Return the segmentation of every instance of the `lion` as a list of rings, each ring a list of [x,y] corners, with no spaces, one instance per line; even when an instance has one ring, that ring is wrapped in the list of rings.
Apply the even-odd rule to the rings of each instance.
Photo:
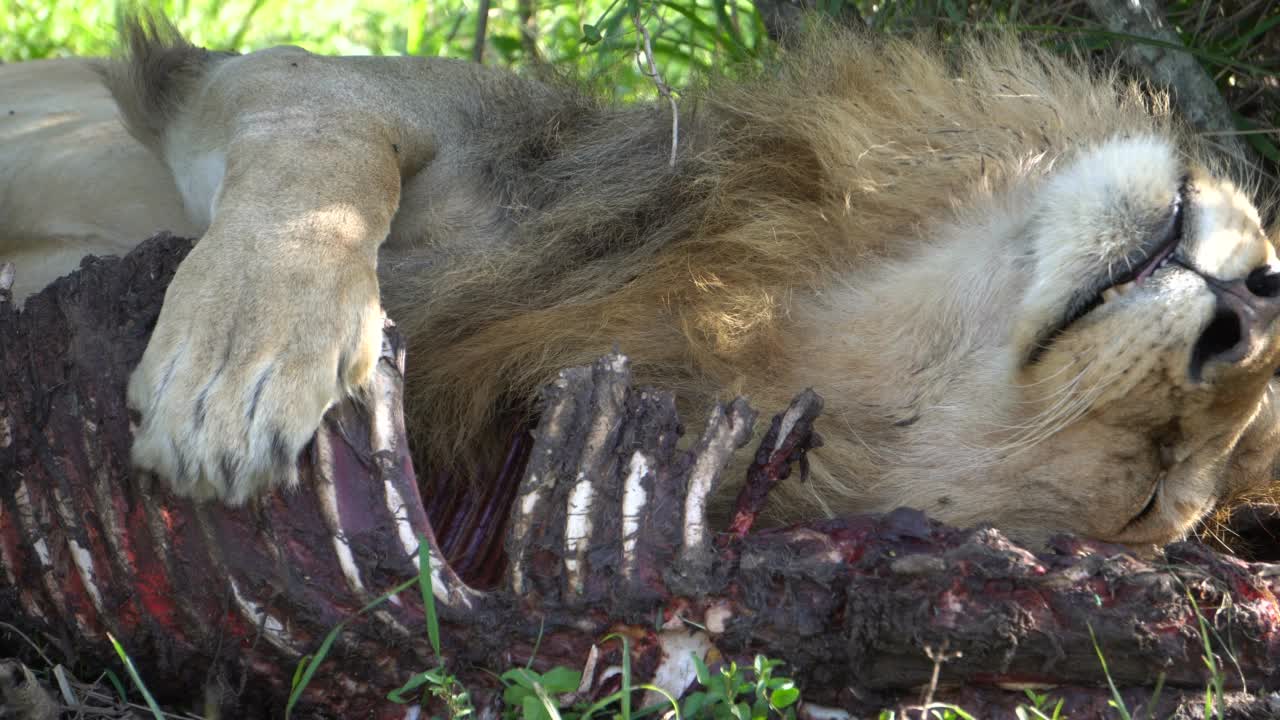
[[[1273,376],[1280,363],[1280,267],[1250,189],[1173,117],[1166,96],[1007,38],[977,38],[953,45],[820,28],[763,71],[708,77],[682,94],[675,137],[669,108],[605,101],[571,83],[440,58],[321,56],[290,46],[237,55],[195,48],[160,20],[129,23],[120,59],[46,61],[1,67],[0,259],[13,261],[31,293],[86,252],[120,252],[160,228],[202,236],[176,273],[127,397],[140,414],[132,458],[183,494],[237,504],[296,482],[295,461],[329,407],[366,387],[379,351],[382,307],[409,339],[406,411],[418,454],[463,458],[493,437],[498,419],[533,417],[540,389],[563,367],[584,364],[616,347],[630,355],[637,381],[676,391],[686,408],[703,409],[743,392],[767,410],[809,385],[827,399],[807,482],[784,483],[770,501],[774,521],[913,506],[951,524],[990,523],[1029,543],[1063,530],[1138,548],[1180,539],[1218,503],[1271,483],[1279,430]]]

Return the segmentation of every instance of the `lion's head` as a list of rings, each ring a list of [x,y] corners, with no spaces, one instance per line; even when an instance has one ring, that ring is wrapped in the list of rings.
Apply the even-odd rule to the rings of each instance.
[[[1043,183],[1025,233],[1031,262],[1011,336],[1010,398],[1002,417],[1031,431],[993,434],[1008,437],[1005,453],[993,473],[1015,473],[1032,487],[1039,477],[1053,477],[1060,508],[1076,527],[1092,535],[1129,543],[1162,543],[1181,535],[1221,500],[1270,477],[1269,467],[1251,477],[1228,465],[1233,453],[1250,453],[1275,433],[1271,379],[1280,361],[1280,337],[1273,324],[1280,311],[1280,265],[1251,202],[1234,186],[1181,157],[1170,143],[1149,137],[1108,142],[1087,152]],[[1029,447],[1025,459],[1013,455],[1020,443]]]
[[[1135,546],[1166,543],[1185,535],[1216,503],[1270,482],[1279,431],[1272,378],[1280,361],[1280,263],[1253,204],[1238,188],[1183,154],[1168,135],[1117,136],[1064,153],[1053,168],[998,189],[930,230],[927,246],[864,275],[858,287],[835,291],[808,322],[810,343],[850,345],[825,372],[839,408],[826,430],[835,443],[823,469],[845,487],[860,487],[884,509],[900,504],[926,507],[934,515],[957,523],[992,522],[1025,539],[1042,539],[1058,528]]]

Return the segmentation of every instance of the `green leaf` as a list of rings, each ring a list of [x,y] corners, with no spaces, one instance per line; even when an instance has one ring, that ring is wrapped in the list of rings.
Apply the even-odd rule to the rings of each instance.
[[[776,689],[770,693],[770,703],[774,708],[781,709],[788,707],[796,702],[800,696],[800,691],[793,686]]]
[[[430,682],[434,681],[438,682],[438,678],[433,671],[423,671],[412,676],[403,686],[388,693],[387,699],[396,703],[403,704],[414,701],[417,697],[404,697],[404,695]]]
[[[566,667],[560,666],[552,669],[541,676],[541,683],[549,693],[559,694],[573,692],[577,690],[581,683],[581,673]]]
[[[1185,46],[1178,42],[1172,42],[1129,33],[1115,32],[1093,28],[1072,28],[1054,25],[1038,25],[1016,24],[1002,27],[1023,32],[1039,32],[1068,35],[1076,35],[1087,38],[1124,41],[1139,45],[1145,45],[1177,52],[1184,52],[1214,65],[1233,68],[1240,71],[1260,76],[1268,76],[1271,72],[1260,66],[1236,60],[1228,56],[1191,46]],[[980,22],[972,27],[983,27]]]
[[[523,720],[550,720],[549,716],[546,711],[542,703],[536,695],[531,694],[522,699],[522,716]]]
[[[490,44],[498,51],[505,60],[509,62],[515,59],[523,49],[520,39],[514,36],[506,35],[490,34],[487,39]]]
[[[534,690],[536,694],[544,713],[544,717],[536,720],[562,720],[556,704],[541,683],[535,683]]]
[[[308,653],[302,657],[296,667],[291,680],[291,688],[296,688],[300,684],[302,675],[314,656]]]
[[[704,37],[722,40],[728,48],[735,59],[745,58],[749,53],[745,46],[733,34],[721,35],[715,28],[700,17],[695,6],[691,6],[672,0],[662,0],[661,5],[685,17],[687,22]],[[726,13],[723,23],[728,27],[732,27],[728,21]]]
[[[973,716],[958,706],[946,703],[935,703],[926,707],[934,717],[940,717],[946,720],[955,720],[958,718],[962,720],[976,720]]]
[[[1278,25],[1280,25],[1280,14],[1266,19],[1259,23],[1251,30],[1243,35],[1227,46],[1228,53],[1232,55],[1240,55],[1253,43],[1254,39],[1265,35]]]
[[[588,45],[594,45],[600,42],[603,38],[599,29],[593,24],[584,24],[582,42]]]
[[[538,678],[537,673],[523,668],[516,668],[505,672],[500,677],[502,680],[514,683],[518,686],[529,690],[533,690],[534,684]]]
[[[706,687],[710,688],[711,684],[711,674],[703,659],[691,651],[690,653],[695,667],[696,676],[700,684]]]
[[[699,717],[699,712],[702,710],[708,699],[708,695],[704,692],[693,692],[685,699],[683,711],[685,716],[691,718],[695,718]]]
[[[1280,148],[1274,143],[1270,141],[1263,135],[1259,133],[1249,133],[1244,136],[1248,143],[1261,155],[1265,157],[1272,162],[1280,164]]]
[[[531,688],[526,688],[519,685],[512,684],[507,686],[503,692],[503,697],[504,705],[508,707],[516,707],[521,705],[525,697],[532,697],[533,693]]]
[[[1151,707],[1157,707],[1165,680],[1165,673],[1161,672],[1157,677],[1156,682],[1149,705]],[[1063,701],[1059,700],[1058,706],[1055,710],[1054,719],[1057,720],[1058,715],[1057,711],[1061,708]]]

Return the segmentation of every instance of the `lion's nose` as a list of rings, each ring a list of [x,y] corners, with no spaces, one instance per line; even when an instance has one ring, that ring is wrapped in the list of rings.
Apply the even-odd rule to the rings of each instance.
[[[1243,279],[1222,280],[1202,275],[1217,300],[1215,315],[1205,329],[1193,349],[1190,373],[1193,380],[1199,381],[1207,364],[1215,362],[1236,363],[1250,357],[1256,348],[1269,339],[1273,322],[1280,314],[1280,273],[1266,266],[1256,269]]]

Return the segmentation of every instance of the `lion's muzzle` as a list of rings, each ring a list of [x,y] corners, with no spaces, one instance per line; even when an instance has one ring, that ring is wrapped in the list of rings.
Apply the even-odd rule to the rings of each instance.
[[[1223,280],[1201,273],[1202,277],[1215,297],[1217,303],[1214,316],[1197,341],[1193,349],[1189,371],[1193,380],[1199,381],[1203,377],[1205,366],[1215,362],[1235,364],[1275,354],[1275,346],[1280,343],[1273,330],[1274,321],[1280,314],[1280,274],[1264,266],[1239,279]]]

